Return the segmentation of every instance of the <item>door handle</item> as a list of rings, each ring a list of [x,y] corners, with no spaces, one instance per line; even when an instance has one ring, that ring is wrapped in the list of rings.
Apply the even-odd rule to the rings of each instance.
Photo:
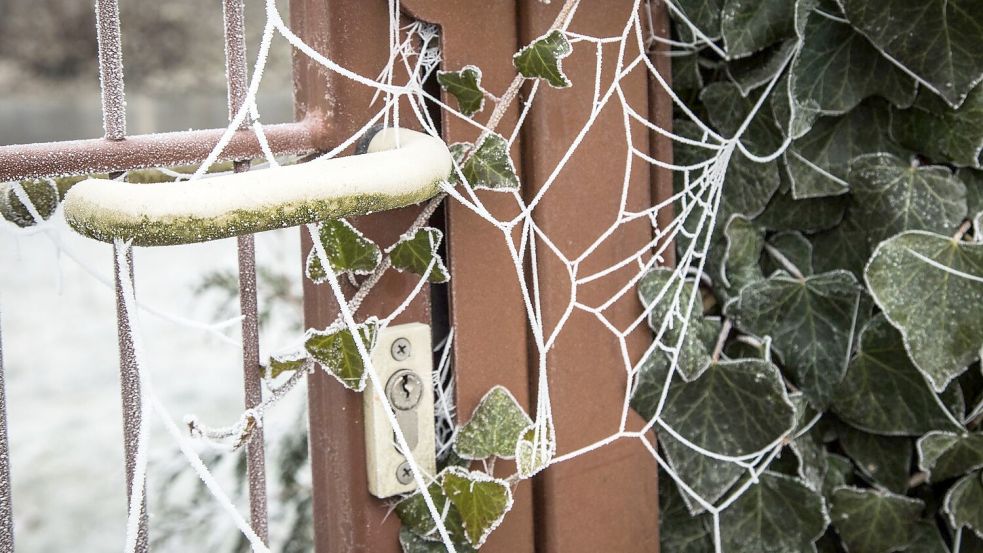
[[[398,208],[422,202],[435,196],[452,171],[452,156],[441,139],[407,129],[385,129],[373,136],[364,154],[233,174],[193,181],[141,184],[103,179],[88,179],[73,186],[64,199],[64,215],[71,227],[85,236],[107,242],[120,238],[138,246],[156,246],[195,243]]]

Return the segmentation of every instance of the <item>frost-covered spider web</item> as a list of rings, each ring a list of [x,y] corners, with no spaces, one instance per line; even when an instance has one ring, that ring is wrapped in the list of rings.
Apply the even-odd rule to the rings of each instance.
[[[619,36],[589,36],[567,30],[577,18],[578,0],[566,1],[551,29],[543,29],[540,41],[556,36],[573,48],[587,47],[596,52],[597,75],[594,83],[572,83],[595,90],[591,111],[550,176],[535,187],[536,194],[525,196],[514,188],[498,192],[512,196],[519,207],[517,216],[503,220],[493,215],[475,189],[488,187],[470,180],[465,165],[474,150],[455,160],[453,176],[407,230],[407,236],[424,227],[441,201],[458,202],[500,232],[504,244],[511,254],[539,364],[532,423],[515,446],[519,474],[500,482],[508,488],[552,465],[594,452],[619,440],[638,440],[651,454],[654,464],[672,478],[693,510],[711,514],[716,550],[721,551],[720,515],[753,485],[784,446],[816,421],[805,422],[774,437],[771,442],[738,454],[716,451],[699,437],[679,431],[664,414],[673,387],[698,376],[683,371],[693,338],[692,313],[701,313],[701,284],[719,216],[728,167],[736,155],[761,164],[780,156],[789,142],[765,156],[748,150],[741,138],[778,84],[784,65],[779,67],[731,136],[722,136],[688,107],[655,66],[653,48],[659,42],[683,54],[698,45],[718,49],[671,1],[664,5],[695,37],[691,44],[654,35],[651,17],[654,6],[636,0]],[[476,144],[499,136],[498,124],[527,79],[533,81],[521,103],[518,122],[503,142],[509,151],[547,78],[518,76],[500,96],[482,90],[494,107],[484,125],[431,93],[424,87],[441,65],[438,29],[423,23],[401,26],[399,0],[390,1],[390,62],[379,75],[360,75],[319,53],[288,28],[273,0],[266,0],[265,25],[245,100],[210,155],[192,175],[173,175],[192,180],[205,178],[236,130],[246,124],[255,133],[271,167],[280,165],[267,143],[256,99],[272,40],[278,35],[326,69],[376,92],[370,112],[359,132],[320,157],[329,159],[346,151],[374,126],[395,127],[416,126],[439,138],[439,122],[433,119],[428,108],[436,103],[445,114],[473,125],[481,135]],[[536,207],[562,179],[561,172],[589,134],[603,108],[619,106],[627,127],[629,120],[673,141],[677,149],[700,153],[683,162],[659,158],[633,144],[631,131],[624,133],[630,155],[622,182],[622,198],[627,197],[631,163],[639,161],[676,174],[674,193],[642,211],[631,211],[624,200],[607,230],[575,258],[565,255],[533,217]],[[559,455],[546,360],[573,311],[588,312],[604,325],[625,352],[627,340],[649,325],[655,337],[641,358],[598,359],[598,366],[622,365],[627,387],[618,430],[593,444]],[[318,369],[313,359],[298,356],[299,366],[283,378],[267,373],[265,400],[227,428],[210,428],[193,419],[187,420],[191,435],[183,431],[156,395],[139,336],[136,297],[128,271],[120,270],[126,318],[132,324],[143,397],[143,416],[127,526],[126,551],[135,550],[147,469],[147,427],[152,417],[161,420],[201,479],[256,551],[269,551],[206,467],[193,447],[193,439],[227,441],[235,448],[249,438],[249,429],[262,424],[263,413],[313,371]],[[309,225],[314,251],[341,311],[335,329],[349,329],[373,390],[385,389],[370,358],[371,342],[364,340],[356,317],[360,304],[392,262],[388,254],[360,284],[353,298],[346,297],[315,224]],[[653,429],[692,453],[739,468],[747,474],[722,497],[704,498],[678,475],[673,459],[649,439]],[[685,135],[662,127],[631,107],[621,82],[632,71],[646,71],[696,132]],[[557,256],[572,276],[574,290],[562,317],[548,329],[544,321],[540,290],[548,285],[535,272],[527,279],[526,263],[545,255]],[[425,473],[413,457],[387,397],[380,394],[399,449],[406,455],[435,530],[425,538],[442,541],[448,551],[460,550],[445,524],[447,502],[442,505],[429,492],[438,475]],[[640,220],[652,222],[651,240],[623,259],[584,276],[582,262],[618,235],[621,226]],[[446,384],[453,381],[448,358],[453,331],[447,336],[438,373],[438,449],[440,456],[449,451],[455,436],[455,408]],[[641,429],[629,430],[625,420],[642,376],[662,378],[650,417]],[[577,300],[576,288],[623,273],[629,267],[634,274],[603,302],[589,306]],[[420,275],[419,282],[395,311],[377,320],[378,329],[388,326],[426,286],[431,273],[444,267],[435,255]],[[641,290],[643,308],[635,319],[620,327],[608,317],[612,307]],[[44,228],[42,217],[22,188],[15,184],[13,190],[39,224],[31,233]],[[728,329],[726,324],[716,337],[717,347],[707,353],[715,364]],[[118,267],[125,268],[128,245],[118,241]],[[600,66],[616,67],[611,82],[602,82]],[[672,248],[678,251],[674,267],[660,269]],[[649,364],[656,358],[664,361],[664,372],[654,372]],[[605,55],[602,45],[619,45],[617,56]],[[567,52],[557,49],[557,69]],[[296,344],[287,344],[280,353],[296,351]],[[203,327],[219,335],[220,324]],[[402,85],[396,74],[405,72],[409,77]],[[489,532],[501,521],[500,517],[488,526]],[[670,212],[670,223],[658,224]]]

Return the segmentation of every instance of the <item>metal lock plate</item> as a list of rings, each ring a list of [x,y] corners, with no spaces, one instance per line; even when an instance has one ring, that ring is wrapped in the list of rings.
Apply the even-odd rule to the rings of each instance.
[[[370,380],[363,394],[365,421],[366,454],[369,492],[380,498],[411,492],[417,488],[406,459],[398,449],[395,434],[386,415],[380,392],[387,397],[412,454],[421,470],[431,476],[436,472],[431,342],[429,326],[421,323],[390,326],[380,332],[371,358],[383,388],[378,393]]]

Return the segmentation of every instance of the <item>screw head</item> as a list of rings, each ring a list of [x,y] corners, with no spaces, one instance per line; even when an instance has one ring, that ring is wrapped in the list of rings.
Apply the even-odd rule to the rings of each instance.
[[[396,478],[399,483],[403,485],[408,485],[414,481],[412,470],[408,461],[404,461],[396,468]]]
[[[401,369],[392,375],[389,379],[385,388],[387,397],[394,408],[401,410],[410,410],[417,406],[422,398],[424,386],[422,381],[418,375],[409,369]]]
[[[409,340],[401,337],[394,341],[391,346],[391,356],[397,361],[403,361],[409,358],[411,354],[411,344]]]

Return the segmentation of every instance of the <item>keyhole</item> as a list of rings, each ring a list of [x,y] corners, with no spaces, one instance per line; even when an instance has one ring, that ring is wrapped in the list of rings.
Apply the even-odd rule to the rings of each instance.
[[[404,374],[401,378],[400,387],[406,401],[409,402],[411,397],[412,397],[415,386],[415,384],[413,380],[409,378],[409,376]]]
[[[423,389],[421,380],[416,374],[407,369],[402,369],[393,375],[388,382],[386,388],[387,395],[394,408],[402,410],[409,410],[414,408],[420,401]]]

